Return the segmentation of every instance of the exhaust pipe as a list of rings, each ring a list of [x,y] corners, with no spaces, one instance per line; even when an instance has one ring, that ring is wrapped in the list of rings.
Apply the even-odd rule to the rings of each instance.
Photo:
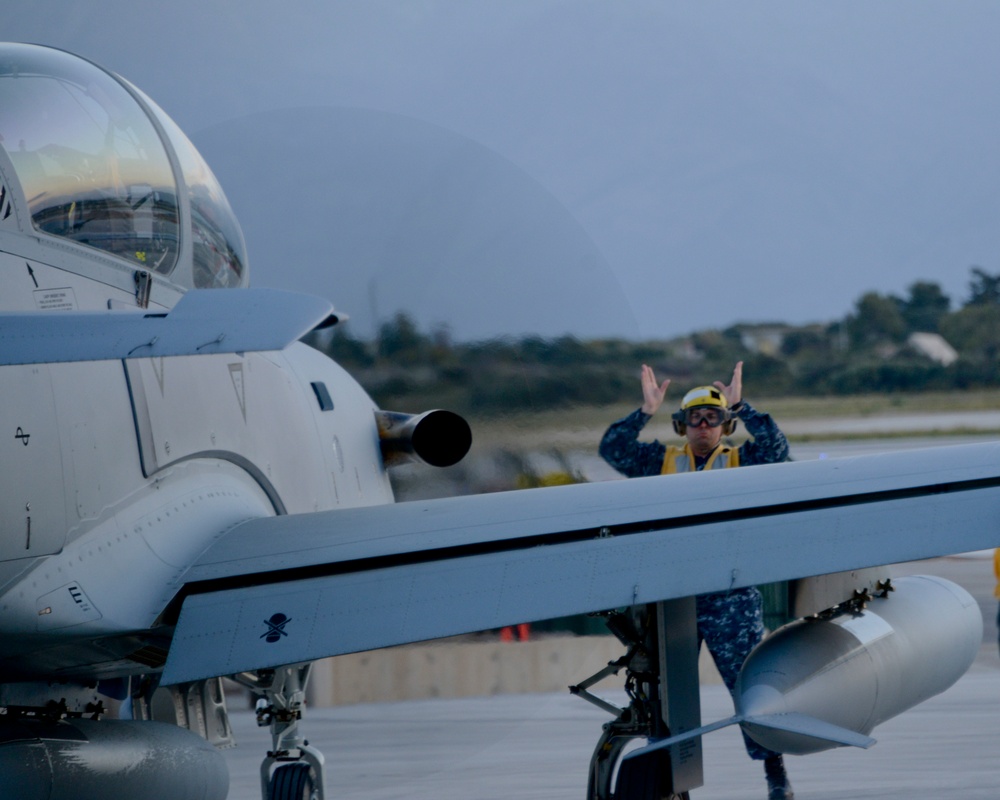
[[[471,428],[460,415],[444,410],[431,410],[418,415],[379,410],[375,412],[380,447],[385,467],[392,467],[411,462],[423,463],[438,467],[447,467],[459,463],[469,450],[472,442]]]

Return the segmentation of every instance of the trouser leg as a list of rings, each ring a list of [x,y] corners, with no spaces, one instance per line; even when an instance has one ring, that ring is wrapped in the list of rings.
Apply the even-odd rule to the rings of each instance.
[[[738,674],[748,654],[763,639],[764,633],[761,594],[756,588],[751,587],[726,593],[704,595],[697,598],[698,628],[700,638],[704,640],[728,691],[733,695]],[[756,760],[763,760],[779,755],[756,743],[744,733],[744,742],[749,756]]]

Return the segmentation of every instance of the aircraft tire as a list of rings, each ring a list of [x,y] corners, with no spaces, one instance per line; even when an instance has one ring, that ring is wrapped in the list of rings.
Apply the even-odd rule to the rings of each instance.
[[[271,778],[268,796],[268,800],[313,800],[316,796],[313,778],[308,764],[299,762],[280,766],[274,772]]]
[[[612,800],[658,800],[665,796],[662,791],[664,777],[661,758],[646,757],[619,763],[617,784]],[[689,792],[668,794],[669,800],[689,800]]]

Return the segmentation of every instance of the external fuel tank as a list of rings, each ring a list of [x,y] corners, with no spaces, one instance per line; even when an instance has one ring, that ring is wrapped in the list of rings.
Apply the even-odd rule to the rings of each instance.
[[[170,724],[151,721],[71,719],[58,720],[32,719],[14,719],[0,724],[0,798],[23,800],[42,798],[49,800],[161,800],[225,800],[229,787],[229,776],[224,758],[218,750],[197,734]]]
[[[845,744],[867,746],[875,742],[867,736],[879,724],[952,686],[968,669],[982,646],[982,614],[974,598],[959,585],[934,576],[911,576],[893,580],[894,590],[869,601],[864,609],[843,611],[789,623],[767,638],[749,656],[740,673],[735,692],[737,719],[747,733],[763,746],[783,753],[806,754]]]

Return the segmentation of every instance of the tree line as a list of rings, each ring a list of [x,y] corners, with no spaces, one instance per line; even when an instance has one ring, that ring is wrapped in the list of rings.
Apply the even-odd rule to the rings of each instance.
[[[381,324],[373,341],[353,337],[348,324],[336,327],[331,335],[314,334],[309,342],[349,369],[382,407],[408,410],[445,406],[461,413],[537,410],[573,405],[604,405],[635,399],[641,362],[685,385],[708,383],[728,375],[735,360],[743,360],[757,396],[839,394],[936,391],[1000,386],[1000,277],[976,266],[971,267],[967,295],[955,306],[937,283],[917,280],[902,296],[867,291],[844,318],[829,323],[805,325],[741,323],[722,329],[707,329],[674,339],[639,342],[617,339],[581,340],[571,336],[502,338],[462,343],[454,342],[444,326],[424,333],[405,312]],[[912,333],[939,334],[958,355],[948,364],[929,356],[913,343]]]

